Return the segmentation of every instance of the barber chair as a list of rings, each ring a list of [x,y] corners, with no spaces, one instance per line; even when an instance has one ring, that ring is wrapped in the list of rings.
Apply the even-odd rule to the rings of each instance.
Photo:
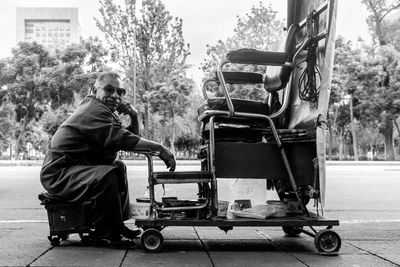
[[[229,52],[219,66],[214,76],[204,82],[203,91],[205,102],[199,109],[199,119],[202,123],[201,130],[203,139],[202,164],[202,170],[214,173],[216,178],[244,178],[267,179],[272,182],[282,200],[288,195],[297,200],[304,214],[308,214],[306,207],[309,198],[302,195],[300,186],[314,184],[308,180],[315,178],[316,169],[313,165],[313,161],[316,157],[315,136],[306,129],[288,129],[285,125],[285,113],[289,104],[292,87],[293,71],[300,52],[306,47],[307,41],[296,44],[296,37],[300,28],[299,24],[293,24],[288,28],[286,37],[283,41],[276,43],[272,49],[277,51],[263,51],[252,49],[240,49]],[[269,95],[267,101],[261,101],[233,98],[227,84],[245,84],[253,86],[262,85]],[[264,74],[255,72],[231,71],[237,65],[264,65],[268,69]],[[222,91],[224,97],[209,97],[209,89]],[[217,207],[217,184],[215,178],[212,187],[214,194],[214,207]]]

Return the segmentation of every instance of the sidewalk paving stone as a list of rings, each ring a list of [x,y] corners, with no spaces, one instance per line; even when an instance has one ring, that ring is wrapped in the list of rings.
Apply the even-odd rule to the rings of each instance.
[[[200,240],[188,240],[176,239],[174,240],[170,239],[166,239],[168,240],[164,240],[164,243],[162,251],[165,252],[169,251],[170,252],[177,252],[182,251],[180,252],[195,251],[203,251],[204,249]],[[143,249],[139,247],[138,247],[138,249]]]
[[[231,230],[225,233],[226,232],[222,230],[217,227],[195,227],[198,234],[201,239],[204,240],[211,239],[215,240],[220,239],[224,240],[227,239],[258,239],[263,238],[260,234],[256,232],[254,228],[250,227],[235,227]]]
[[[185,266],[189,267],[194,266],[200,266],[209,267],[213,266],[207,254],[207,252],[203,251],[164,251],[161,253],[151,253],[153,254],[146,253],[142,250],[133,250],[128,252],[124,260],[122,265],[123,267],[134,266],[144,266],[148,267],[157,266],[163,266],[170,267]]]
[[[399,250],[395,253],[380,253],[379,256],[392,262],[398,265],[399,267],[400,265],[400,249],[397,249]]]
[[[327,267],[337,267],[341,266],[346,267],[351,266],[374,267],[397,266],[385,260],[380,258],[373,255],[365,254],[343,254],[341,253],[337,256],[323,256],[318,254],[312,253],[294,253],[292,254],[307,266],[314,267],[318,267],[322,266]]]
[[[400,240],[352,240],[347,242],[361,249],[373,254],[382,254],[386,253],[388,254],[395,253],[399,254],[400,252]]]
[[[69,246],[61,246],[55,247],[50,250],[30,265],[33,266],[85,266],[91,267],[100,266],[119,266],[123,259],[125,254],[125,250],[114,249],[97,247],[90,247],[67,245]]]
[[[242,251],[238,252],[224,251],[225,252],[217,251],[210,251],[209,253],[213,263],[217,267],[239,267],[248,266],[289,267],[306,266],[295,258],[288,254],[284,252],[272,252],[262,253],[255,251]]]
[[[0,266],[26,266],[34,261],[47,251],[47,249],[23,248],[13,249],[1,248],[0,251]]]
[[[396,236],[391,240],[372,235],[378,239],[361,239],[363,235],[351,233],[356,227],[343,227],[344,233],[342,247],[338,256],[334,257],[323,256],[318,254],[313,243],[313,238],[303,234],[297,238],[286,237],[280,227],[237,227],[227,233],[216,227],[168,227],[163,229],[164,245],[162,252],[158,253],[145,253],[140,246],[140,240],[136,238],[137,246],[134,250],[123,250],[83,246],[78,235],[71,235],[69,240],[64,242],[58,247],[52,247],[47,239],[48,231],[48,223],[0,223],[0,266],[129,266],[230,266],[332,266],[400,266],[400,253],[399,255],[400,239]],[[398,224],[387,224],[384,229],[393,232]],[[364,234],[369,231],[367,227],[362,229]],[[128,227],[134,227],[130,221]]]
[[[171,239],[178,240],[176,239],[183,240],[198,240],[198,237],[194,228],[195,227],[167,227],[161,231],[165,240]]]
[[[396,222],[397,223],[374,223],[344,224],[336,228],[335,229],[338,234],[344,239],[349,240],[400,240],[400,230],[399,232],[400,223]]]
[[[50,247],[50,245],[47,239],[48,231],[48,225],[43,223],[37,223],[33,224],[18,224],[18,227],[12,226],[12,224],[2,224],[2,227],[8,227],[7,235],[0,237],[0,250],[7,249],[14,249],[24,251],[22,250],[29,249],[42,250],[44,251]]]
[[[209,239],[203,240],[204,248],[208,251],[242,251],[240,252],[247,251],[279,251],[275,245],[266,239],[235,239],[231,240],[227,239],[217,239],[215,240]]]
[[[284,234],[282,230],[278,231],[274,231],[268,232],[264,229],[258,229],[265,235],[277,246],[284,251],[302,252],[319,253],[315,247],[314,242],[314,238],[301,233],[298,237],[291,237]],[[350,245],[343,241],[343,236],[342,239],[342,243],[340,251],[341,254],[365,254],[367,253]]]

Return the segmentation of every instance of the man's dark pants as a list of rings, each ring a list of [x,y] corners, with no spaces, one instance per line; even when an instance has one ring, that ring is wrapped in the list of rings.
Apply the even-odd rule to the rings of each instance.
[[[129,199],[128,184],[125,164],[121,161],[114,161],[118,168],[111,171],[102,178],[101,182],[92,189],[90,193],[90,198],[95,200],[94,212],[95,234],[97,238],[105,238],[109,240],[116,240],[120,239],[121,229],[124,221],[129,219],[130,212],[129,207]]]

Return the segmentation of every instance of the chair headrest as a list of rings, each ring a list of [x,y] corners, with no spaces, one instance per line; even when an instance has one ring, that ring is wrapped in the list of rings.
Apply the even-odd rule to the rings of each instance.
[[[290,25],[289,29],[288,29],[285,41],[284,52],[288,53],[291,60],[293,56],[296,48],[296,34],[298,31],[300,27],[298,23],[293,23],[295,24]]]

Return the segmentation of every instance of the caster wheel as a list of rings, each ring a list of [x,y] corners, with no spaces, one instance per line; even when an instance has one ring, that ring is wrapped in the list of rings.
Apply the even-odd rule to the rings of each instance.
[[[48,238],[50,242],[51,245],[54,246],[59,246],[60,244],[60,238],[58,237],[48,236]]]
[[[303,226],[296,227],[292,226],[282,226],[282,229],[286,236],[293,237],[298,237],[302,232]]]
[[[322,230],[315,236],[314,241],[315,246],[317,249],[321,254],[330,255],[336,255],[339,250],[341,246],[341,239],[339,235],[335,232],[331,230]]]
[[[162,234],[157,229],[151,228],[153,229],[148,229],[143,232],[141,236],[141,247],[147,252],[153,253],[161,251],[163,244],[164,240]]]

